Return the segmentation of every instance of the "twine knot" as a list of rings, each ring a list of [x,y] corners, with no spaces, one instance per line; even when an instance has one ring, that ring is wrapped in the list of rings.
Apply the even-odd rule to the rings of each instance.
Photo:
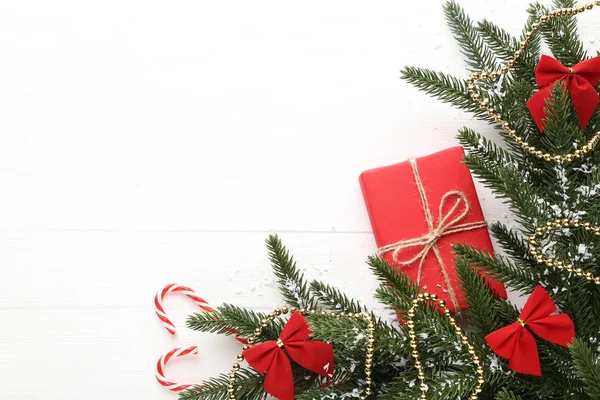
[[[447,271],[437,245],[438,241],[443,237],[457,233],[484,228],[488,225],[485,221],[466,223],[460,223],[470,213],[470,204],[465,194],[459,191],[450,191],[444,194],[441,200],[438,213],[437,226],[434,226],[434,222],[423,184],[419,174],[415,158],[409,160],[418,190],[429,231],[420,237],[399,241],[380,247],[377,252],[380,256],[391,251],[394,262],[402,266],[409,266],[419,261],[418,268],[417,285],[420,285],[424,263],[429,253],[433,252],[439,264],[452,303],[458,310],[458,302]],[[400,260],[398,256],[405,249],[423,246],[418,253],[408,260]],[[445,205],[452,197],[457,199],[448,212],[444,214]],[[462,211],[456,214],[461,207]]]

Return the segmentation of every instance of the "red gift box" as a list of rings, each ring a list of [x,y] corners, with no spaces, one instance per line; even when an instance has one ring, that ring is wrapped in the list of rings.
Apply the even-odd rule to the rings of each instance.
[[[374,169],[363,172],[359,179],[379,253],[390,263],[397,266],[423,290],[438,295],[452,312],[465,309],[466,305],[454,265],[454,256],[451,245],[455,243],[466,243],[493,255],[493,249],[470,171],[462,162],[464,151],[462,147],[455,147],[434,154],[393,165]],[[506,291],[501,282],[492,279],[487,282],[499,297],[506,298]]]

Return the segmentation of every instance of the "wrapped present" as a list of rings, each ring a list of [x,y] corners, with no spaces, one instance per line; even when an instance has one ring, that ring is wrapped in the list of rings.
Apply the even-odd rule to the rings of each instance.
[[[466,306],[455,269],[452,243],[466,243],[493,255],[493,249],[470,171],[462,162],[464,151],[461,147],[455,147],[431,155],[393,165],[365,171],[360,176],[360,182],[376,242],[381,256],[416,282],[420,289],[436,294],[445,301],[451,311],[463,310]],[[488,283],[498,296],[506,298],[505,287],[498,280],[489,279]]]

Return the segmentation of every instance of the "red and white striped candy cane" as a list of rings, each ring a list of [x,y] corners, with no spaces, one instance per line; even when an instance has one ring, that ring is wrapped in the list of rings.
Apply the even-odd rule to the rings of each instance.
[[[172,382],[166,379],[164,375],[164,368],[171,358],[181,357],[188,355],[198,355],[198,350],[197,346],[193,346],[186,348],[176,348],[165,354],[160,357],[157,363],[156,372],[155,376],[157,380],[164,388],[174,392],[180,392],[198,385],[192,384],[180,384]]]
[[[213,312],[213,309],[209,306],[205,300],[199,297],[191,288],[173,283],[168,285],[156,294],[154,302],[155,304],[155,310],[158,317],[163,323],[168,332],[175,336],[176,330],[175,326],[166,315],[162,303],[166,295],[170,293],[180,293],[185,295],[193,301],[204,311],[209,312]]]

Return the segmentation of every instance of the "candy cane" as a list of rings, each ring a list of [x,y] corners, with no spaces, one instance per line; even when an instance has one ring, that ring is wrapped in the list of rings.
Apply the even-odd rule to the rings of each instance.
[[[179,284],[172,283],[166,286],[156,294],[154,301],[155,307],[155,311],[158,317],[163,323],[168,332],[175,336],[176,330],[175,326],[166,315],[162,303],[166,295],[173,292],[184,294],[193,301],[204,311],[211,313],[213,312],[213,308],[209,306],[207,302],[196,294],[196,292],[190,288]],[[246,340],[236,336],[237,341],[243,344],[247,344]],[[238,333],[231,329],[231,333],[238,334]]]
[[[164,388],[174,392],[178,392],[183,391],[192,387],[197,386],[193,384],[178,384],[170,381],[165,378],[164,373],[164,368],[171,358],[175,357],[180,357],[188,355],[198,355],[198,347],[196,346],[185,348],[176,348],[165,354],[160,357],[157,363],[156,372],[155,376],[157,380]]]
[[[196,295],[194,291],[188,287],[173,283],[168,285],[156,294],[154,302],[155,304],[155,310],[158,317],[163,323],[168,332],[175,336],[176,330],[175,326],[166,315],[162,303],[166,295],[173,292],[184,294],[193,301],[204,311],[209,312],[213,312],[213,309],[209,306],[205,300]]]

